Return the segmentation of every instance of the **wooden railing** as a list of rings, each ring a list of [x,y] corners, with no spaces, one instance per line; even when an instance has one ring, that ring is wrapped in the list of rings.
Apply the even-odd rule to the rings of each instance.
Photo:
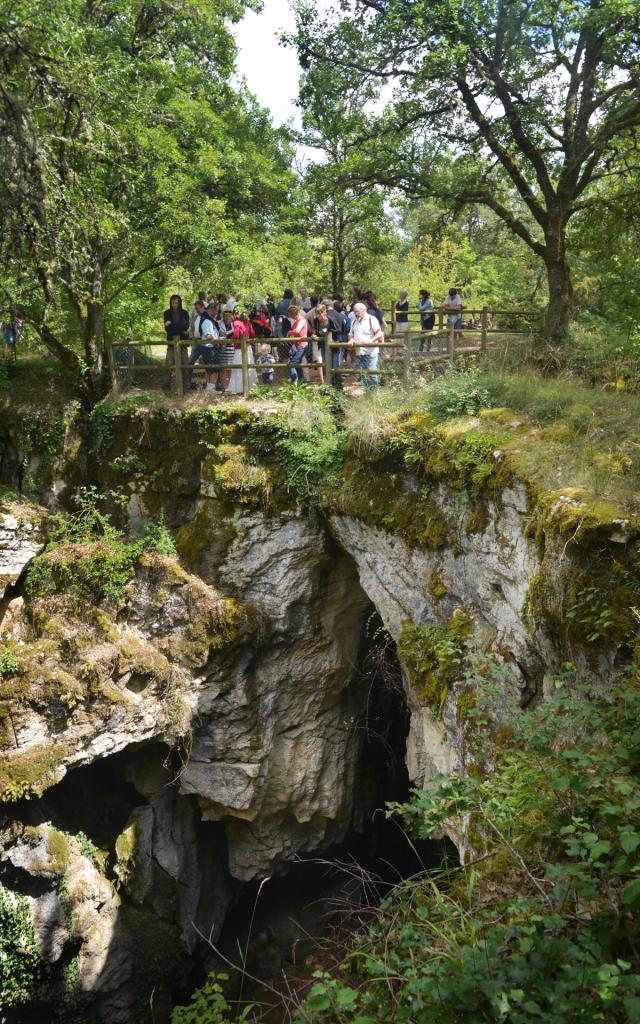
[[[421,313],[408,311],[408,330],[397,324],[395,309],[382,311],[391,315],[391,332],[385,331],[385,341],[377,343],[358,343],[357,348],[373,348],[381,350],[382,364],[374,369],[344,365],[332,367],[332,352],[338,350],[353,351],[354,346],[326,339],[321,343],[327,354],[326,360],[301,361],[295,365],[301,369],[322,369],[329,383],[343,376],[398,376],[408,383],[412,363],[438,363],[446,360],[455,363],[458,358],[486,352],[492,335],[530,336],[534,326],[523,329],[493,326],[496,317],[502,316],[527,321],[539,321],[540,310],[498,310],[484,307],[480,309],[462,309],[462,329],[445,323],[446,312],[442,308],[432,311],[439,321],[431,331],[421,329]],[[185,375],[189,378],[198,365],[187,366],[186,349],[198,343],[196,339],[174,341],[108,342],[107,349],[114,390],[126,385],[132,374],[151,372],[164,373],[166,386],[182,398],[185,391]],[[240,359],[232,363],[204,365],[205,373],[214,375],[221,371],[241,370],[243,396],[248,397],[250,390],[250,371],[254,369],[257,375],[265,371],[294,368],[291,362],[255,364],[249,360],[249,344],[264,343],[274,346],[286,344],[287,339],[271,338],[250,340],[246,336],[239,339],[240,348],[235,350]],[[122,362],[117,353],[135,357],[135,351],[159,346],[168,351],[173,350],[173,362],[167,360],[164,366],[157,361],[141,362]],[[468,345],[469,334],[478,340],[476,344]],[[412,329],[412,323],[418,320],[418,329]]]

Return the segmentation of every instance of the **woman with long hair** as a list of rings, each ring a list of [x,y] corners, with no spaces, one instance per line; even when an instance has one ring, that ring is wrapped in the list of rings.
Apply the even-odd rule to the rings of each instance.
[[[165,388],[169,388],[171,380],[171,368],[175,363],[175,356],[174,343],[176,339],[189,340],[190,322],[188,312],[183,309],[181,296],[177,293],[170,296],[168,309],[164,311],[163,319],[168,345],[165,358],[166,373],[165,378]],[[186,361],[186,347],[180,346],[180,366]]]

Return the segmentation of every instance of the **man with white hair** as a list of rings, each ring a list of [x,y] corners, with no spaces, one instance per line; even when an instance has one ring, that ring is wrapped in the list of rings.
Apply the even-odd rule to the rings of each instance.
[[[378,366],[379,349],[374,343],[384,341],[384,334],[377,319],[367,312],[366,304],[357,301],[353,308],[354,318],[349,331],[348,343],[351,348],[355,348],[356,354],[356,366],[363,370],[377,370]],[[361,375],[365,390],[370,391],[378,387],[379,382],[377,374],[363,373]],[[366,344],[373,347],[362,347]]]

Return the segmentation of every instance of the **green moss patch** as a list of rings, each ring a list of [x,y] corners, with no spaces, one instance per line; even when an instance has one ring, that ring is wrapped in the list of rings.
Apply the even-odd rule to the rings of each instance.
[[[372,467],[350,458],[346,464],[338,484],[324,493],[323,506],[329,513],[336,512],[356,518],[367,524],[401,536],[408,544],[439,550],[447,545],[447,521],[427,492],[418,492],[404,474],[390,471],[388,465]]]
[[[463,609],[455,609],[447,626],[432,624],[421,626],[403,626],[397,645],[399,653],[407,668],[410,684],[421,703],[431,707],[436,717],[441,717],[451,684],[460,677],[464,665],[471,628],[471,621]]]
[[[57,782],[62,776],[61,767],[68,752],[63,744],[33,746],[25,752],[18,751],[0,754],[0,801],[14,801],[30,795],[41,796],[45,789]]]

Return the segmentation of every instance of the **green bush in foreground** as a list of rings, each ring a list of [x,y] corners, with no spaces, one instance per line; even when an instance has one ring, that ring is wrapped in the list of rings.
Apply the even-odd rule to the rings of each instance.
[[[480,770],[469,777],[442,777],[427,791],[416,791],[411,803],[392,808],[400,812],[410,833],[423,837],[466,828],[474,850],[466,866],[438,877],[424,875],[401,883],[383,904],[373,926],[357,937],[343,965],[344,976],[320,974],[294,1018],[297,1024],[476,1024],[506,1022],[513,1024],[627,1024],[640,1019],[640,938],[637,915],[640,897],[640,691],[621,689],[601,700],[562,687],[555,699],[526,715],[513,716],[508,740],[499,747],[497,769],[486,778]],[[485,729],[481,707],[470,713],[469,727],[480,735]]]

